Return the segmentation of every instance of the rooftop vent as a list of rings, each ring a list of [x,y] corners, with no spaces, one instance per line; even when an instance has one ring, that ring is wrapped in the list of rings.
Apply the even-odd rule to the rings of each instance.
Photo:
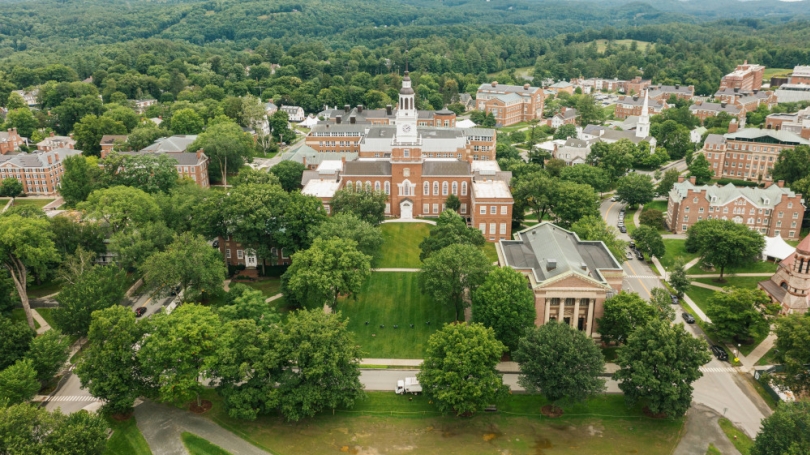
[[[586,263],[582,262],[580,265],[580,266],[583,271],[587,271],[588,268]]]
[[[497,81],[493,81],[491,84],[492,87],[497,87],[498,83]]]
[[[547,268],[546,266],[547,271],[551,271],[556,269],[557,265],[557,260],[555,259],[550,259],[552,258],[548,259],[547,260]]]

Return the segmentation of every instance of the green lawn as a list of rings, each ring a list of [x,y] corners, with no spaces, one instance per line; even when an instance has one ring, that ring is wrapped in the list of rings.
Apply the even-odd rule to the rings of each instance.
[[[386,223],[381,225],[382,233],[384,240],[379,257],[374,262],[373,267],[378,268],[417,268],[421,267],[421,262],[419,259],[420,250],[419,245],[423,239],[429,235],[429,231],[430,225],[423,223]]]
[[[267,297],[271,297],[279,293],[281,288],[281,280],[277,277],[273,277],[275,278],[264,279],[254,282],[242,283],[252,288],[260,291]]]
[[[725,418],[720,418],[718,422],[721,428],[738,451],[743,455],[749,455],[750,451],[754,444],[753,440],[745,433],[734,426],[732,422]]]
[[[40,315],[51,327],[55,327],[55,324],[53,319],[52,312],[56,309],[54,308],[39,308],[35,310],[40,314]]]
[[[567,414],[554,420],[543,417],[538,410],[547,403],[540,397],[531,395],[512,395],[498,406],[497,413],[481,413],[469,418],[441,416],[424,396],[399,396],[389,392],[369,392],[366,400],[359,402],[350,410],[338,409],[334,414],[326,412],[312,419],[289,423],[278,416],[261,416],[254,421],[241,421],[229,418],[221,405],[222,400],[211,391],[206,391],[206,397],[215,404],[204,416],[258,446],[278,455],[312,453],[359,453],[480,454],[619,454],[636,453],[648,455],[671,454],[681,436],[683,419],[649,419],[642,414],[640,405],[627,409],[622,395],[603,395],[589,401],[587,405],[563,406]]]
[[[775,273],[779,265],[773,262],[761,261],[757,261],[741,267],[730,267],[725,269],[724,274],[755,273],[767,273],[771,274]]]
[[[690,253],[685,250],[685,240],[679,239],[663,239],[666,250],[665,255],[659,259],[662,265],[669,271],[674,266],[676,261],[680,260],[684,265],[698,256],[694,253]],[[687,274],[691,273],[695,273],[694,268],[687,270]]]
[[[695,286],[690,286],[689,290],[686,293],[705,314],[708,306],[708,301],[713,295],[714,291],[708,289],[702,288]]]
[[[714,278],[700,278],[690,279],[693,281],[711,285],[721,287],[735,287],[752,289],[756,289],[758,283],[768,278],[763,277],[742,277],[728,276],[730,277],[724,278],[725,282],[721,283],[714,281]]]
[[[512,125],[504,127],[498,128],[498,132],[503,133],[510,133],[526,127],[529,126],[528,123],[524,122],[519,122],[519,123]]]
[[[626,39],[622,39],[618,40],[611,40],[614,47],[627,46],[628,50],[629,50],[632,43],[634,40],[637,44],[637,49],[642,52],[647,50],[646,49],[653,44],[652,43],[645,41]],[[597,52],[601,53],[605,51],[607,46],[608,40],[604,39],[599,39],[601,40],[596,40],[597,48]]]
[[[33,206],[42,208],[56,199],[36,199],[20,198],[16,198],[14,205],[15,207],[26,206]]]
[[[486,242],[482,248],[484,253],[491,262],[498,262],[498,257],[495,243]]]
[[[113,430],[113,434],[108,440],[104,455],[151,455],[152,453],[145,439],[137,427],[135,418],[133,417],[123,422],[118,422],[112,419],[107,419],[108,424]]]
[[[770,365],[774,364],[776,361],[774,358],[774,356],[776,348],[774,347],[769,350],[764,356],[760,358],[756,364],[757,365],[761,366]]]
[[[706,453],[706,455],[722,455],[722,454],[714,445],[710,443],[708,449]]]
[[[454,321],[454,312],[449,306],[436,303],[432,298],[422,294],[419,288],[418,273],[374,272],[364,285],[356,299],[342,299],[338,305],[338,310],[349,319],[349,328],[355,335],[356,340],[363,350],[363,356],[367,358],[423,358],[428,337],[444,323]]]
[[[188,432],[183,432],[181,435],[182,440],[190,455],[230,455],[230,453],[206,440]]]
[[[23,322],[27,323],[27,318],[26,320],[24,309],[22,308],[14,308],[9,315],[11,320],[17,322]],[[36,328],[39,329],[40,325],[35,318],[34,323]]]
[[[767,81],[769,82],[771,77],[786,76],[792,73],[794,69],[782,68],[766,68],[764,72],[763,78],[763,82]]]
[[[30,280],[27,290],[29,298],[40,298],[59,292],[61,288],[61,283],[57,281],[46,281],[39,285],[35,284]]]
[[[636,228],[633,218],[634,218],[634,215],[638,209],[632,210],[626,209],[624,217],[624,224],[627,230],[627,234],[632,237],[632,234]]]

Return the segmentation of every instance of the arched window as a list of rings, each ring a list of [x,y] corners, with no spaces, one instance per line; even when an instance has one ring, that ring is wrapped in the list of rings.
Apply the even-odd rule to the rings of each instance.
[[[370,181],[366,181],[365,184],[365,191],[370,192],[371,192],[372,186],[371,182]]]
[[[378,181],[377,180],[374,184],[374,190],[377,192],[379,192],[381,188],[380,182]]]
[[[356,184],[356,191],[362,191],[362,183],[361,181],[357,181]]]
[[[353,182],[349,180],[350,181],[347,181],[345,186],[346,188],[346,189],[350,190],[350,191],[354,189],[353,184]]]
[[[467,182],[462,182],[461,187],[461,194],[462,196],[466,196],[467,194]]]
[[[437,182],[433,182],[433,195],[439,195],[439,183]]]
[[[448,193],[448,181],[447,183],[446,181],[442,183],[442,195],[445,195],[445,197]]]
[[[386,181],[385,183],[384,181],[384,191],[386,195],[389,195],[390,193],[390,182]]]
[[[429,182],[425,181],[423,185],[423,195],[428,196],[430,193],[430,186]]]
[[[452,185],[452,194],[457,195],[458,193],[458,184],[457,182],[453,182]]]

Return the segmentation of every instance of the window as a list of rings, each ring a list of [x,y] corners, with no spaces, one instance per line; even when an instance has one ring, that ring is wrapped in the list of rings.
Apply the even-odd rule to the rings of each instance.
[[[434,214],[438,214],[439,212],[439,207],[437,203],[434,203],[432,206],[432,213]]]
[[[410,156],[410,150],[408,149],[404,149],[403,152],[403,157],[405,158],[409,158]]]
[[[390,182],[386,181],[385,183],[384,181],[384,191],[386,195],[389,195],[390,193]]]
[[[507,215],[508,213],[508,206],[504,205],[500,207],[500,214],[503,215]]]
[[[457,195],[458,193],[458,182],[453,182],[452,185],[452,194]]]
[[[490,231],[490,234],[494,234],[496,231],[496,223],[490,223],[489,227]]]
[[[684,220],[682,221],[687,222],[688,222],[689,217],[690,216],[686,215],[684,216]]]
[[[448,181],[447,183],[446,181],[442,183],[442,195],[446,196],[447,194],[448,196]]]
[[[700,212],[698,213],[702,213],[704,212],[704,208],[702,207],[700,207],[698,211]]]
[[[466,214],[467,212],[467,205],[466,203],[462,203],[460,207],[460,213],[462,214]]]
[[[244,251],[242,250],[237,250],[237,258],[239,259],[243,259],[244,257]]]
[[[424,202],[422,213],[424,214],[428,214],[430,210],[430,208],[429,204],[425,203]]]
[[[683,224],[685,225],[682,225],[682,231],[687,231],[687,225]]]
[[[794,219],[798,219],[798,212],[793,212],[792,217]]]
[[[225,250],[227,260],[228,259],[232,258],[231,257],[231,251],[229,248]]]
[[[483,233],[481,234],[486,234],[486,223],[479,223],[479,230]]]
[[[507,229],[506,223],[500,223],[499,228],[499,233],[505,236]]]
[[[430,193],[430,186],[429,182],[425,181],[423,185],[423,195],[428,196]]]
[[[479,213],[482,215],[486,215],[486,206],[480,206]]]
[[[379,192],[381,188],[380,182],[378,181],[377,180],[374,184],[374,190],[377,192]]]
[[[686,207],[685,208],[685,213],[689,213],[690,211],[690,207],[688,206]]]
[[[285,254],[285,250],[283,247],[281,250],[281,255],[282,259],[288,259],[288,255]]]
[[[462,182],[461,187],[461,192],[462,196],[466,196],[467,194],[467,182]]]
[[[372,185],[370,181],[366,181],[365,184],[365,191],[367,192],[371,192],[372,186]]]
[[[386,203],[385,209],[385,213],[390,213],[390,203]]]
[[[324,204],[324,208],[326,213],[329,214],[330,214],[330,206],[328,204]]]
[[[789,233],[789,237],[792,237],[790,238],[794,237],[795,233],[795,231],[790,231]]]
[[[356,183],[355,189],[356,187],[356,191],[361,191],[362,189],[362,182],[358,181]]]
[[[439,195],[439,184],[438,182],[434,182],[433,185],[433,195]]]
[[[490,206],[490,214],[493,215],[497,214],[497,206]]]

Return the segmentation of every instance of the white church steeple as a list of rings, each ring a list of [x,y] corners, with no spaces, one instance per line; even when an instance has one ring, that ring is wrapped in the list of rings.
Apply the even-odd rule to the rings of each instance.
[[[641,138],[645,138],[649,136],[650,130],[650,121],[648,109],[648,90],[645,90],[645,96],[642,109],[638,121],[636,128],[636,137]]]
[[[406,68],[402,82],[402,87],[399,94],[399,102],[395,120],[397,127],[395,139],[397,143],[412,144],[418,142],[417,121],[418,114],[415,104],[415,93],[411,85],[409,73]]]

